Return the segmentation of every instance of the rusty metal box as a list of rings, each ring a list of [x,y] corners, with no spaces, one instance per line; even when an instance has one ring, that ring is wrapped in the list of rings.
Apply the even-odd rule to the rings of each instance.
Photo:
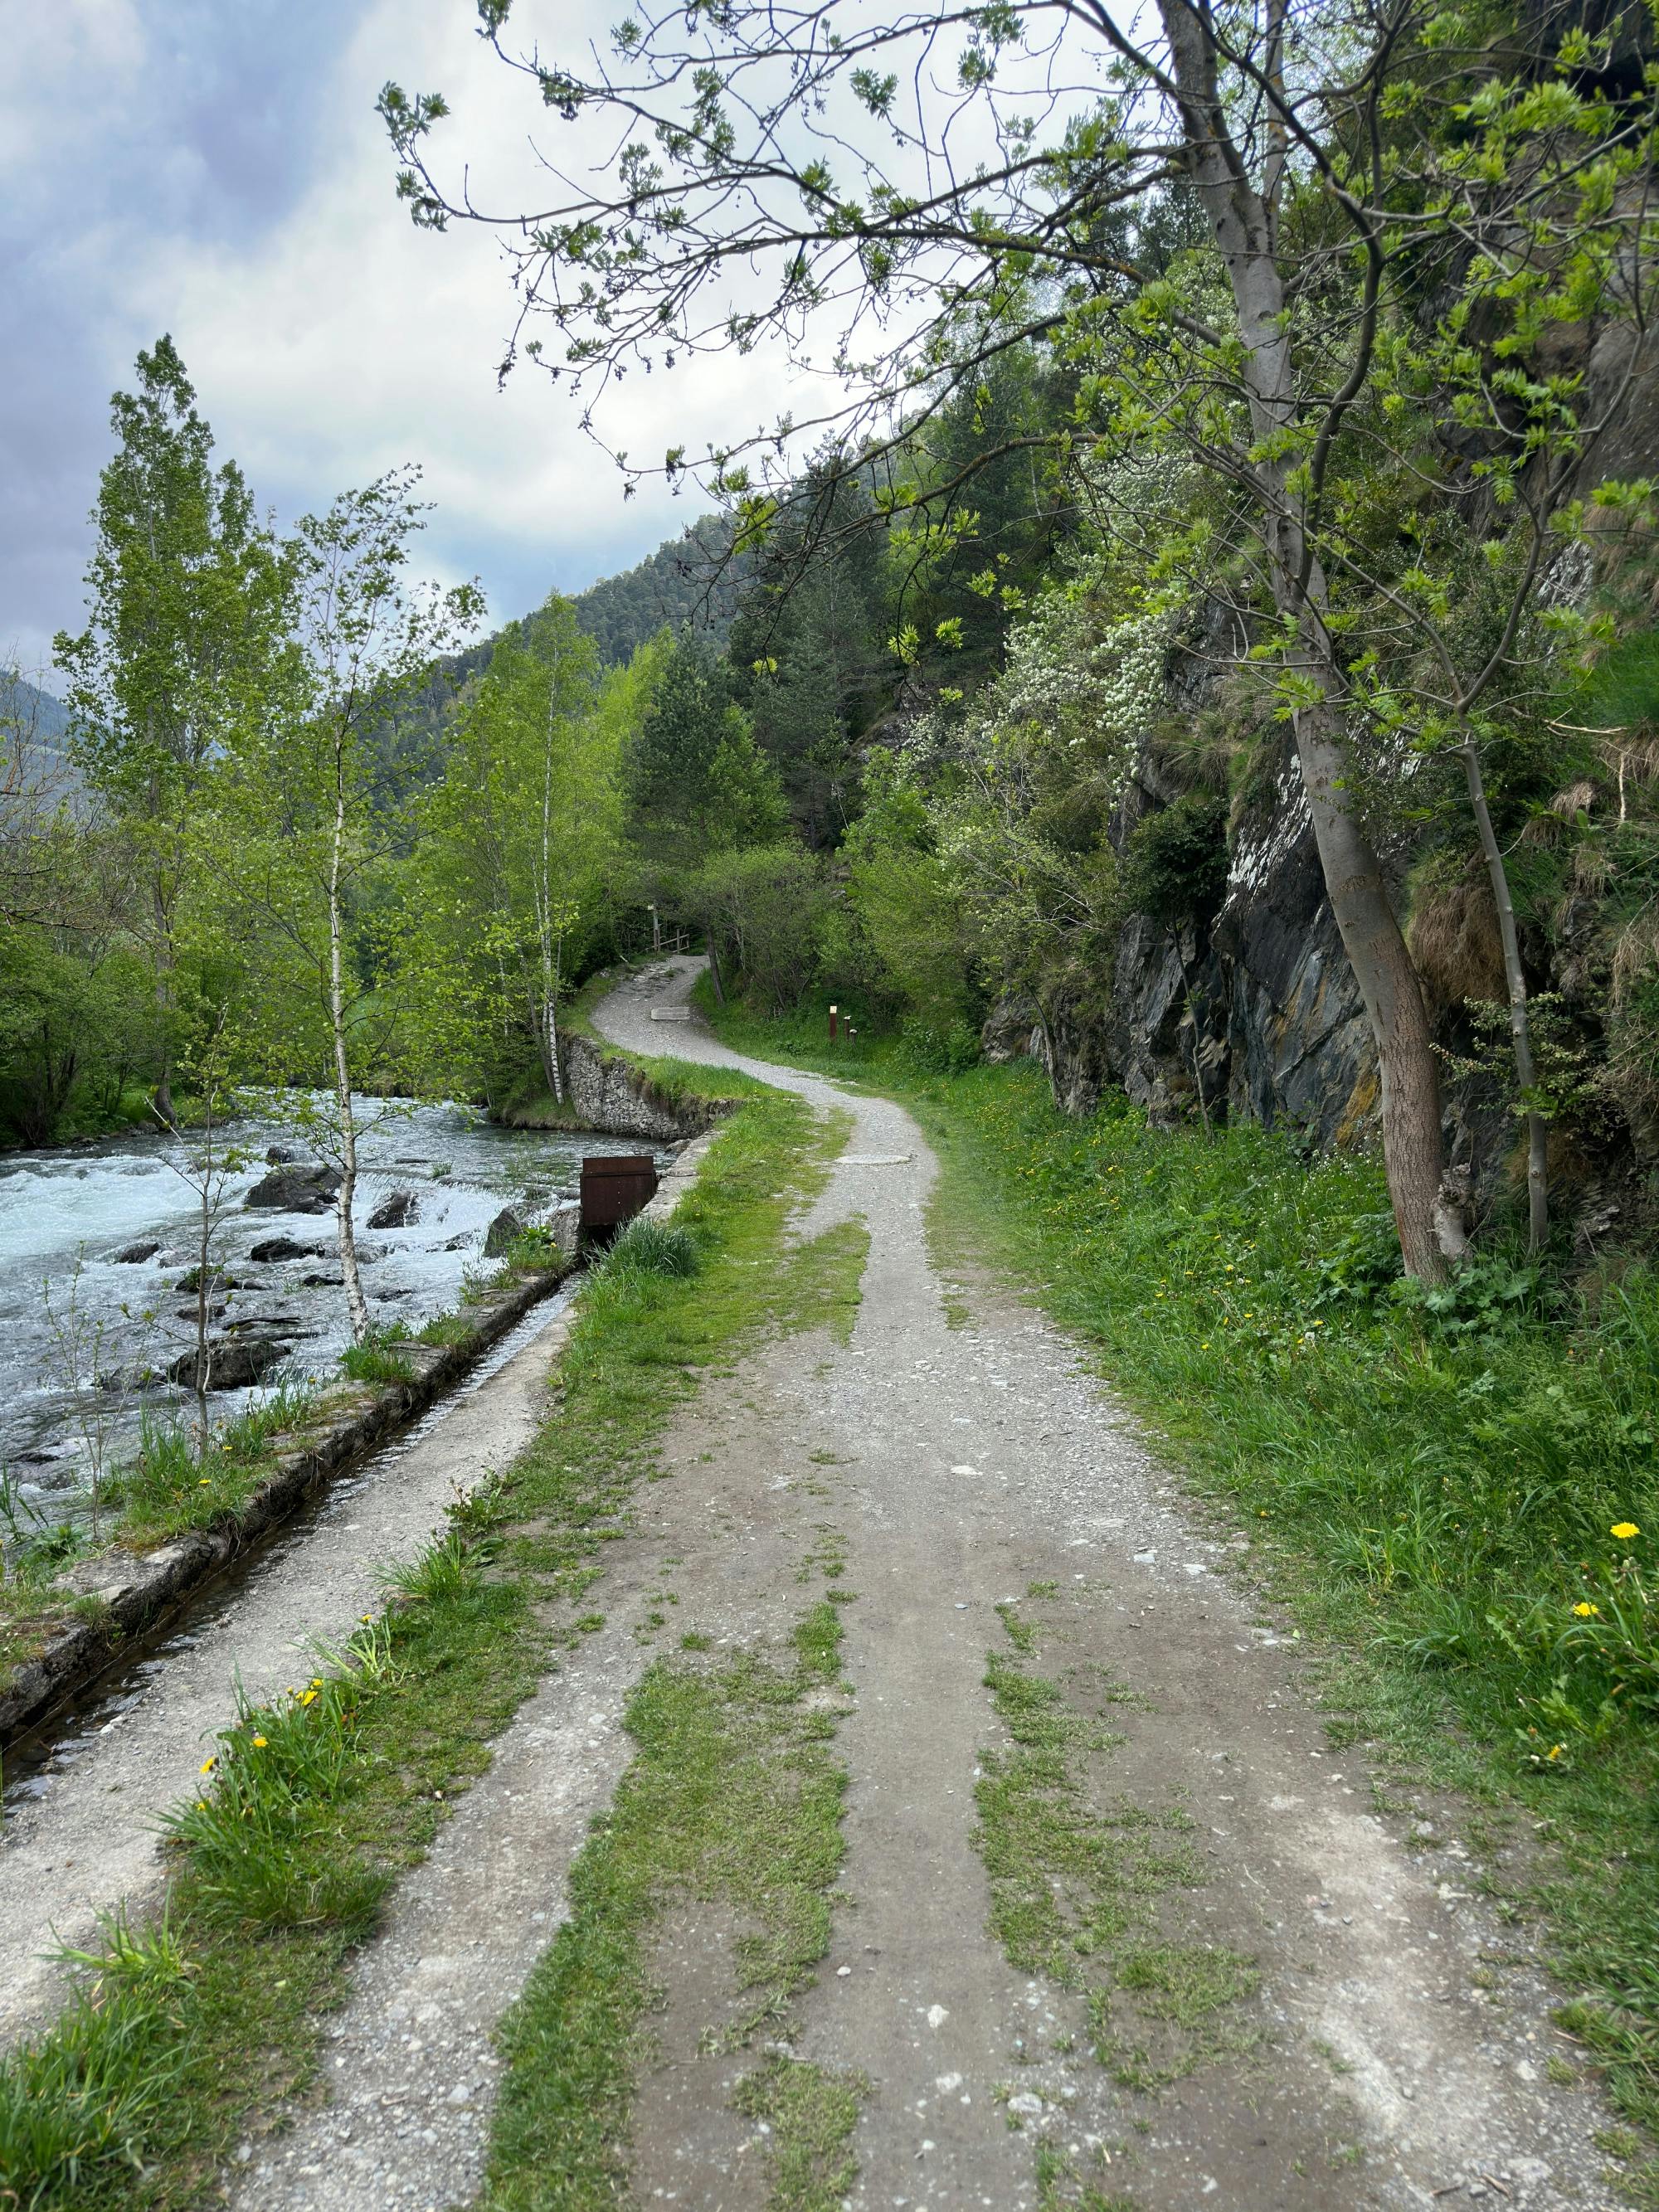
[[[634,1218],[655,1194],[659,1182],[653,1158],[649,1154],[588,1156],[582,1159],[580,1182],[580,1221],[583,1232],[614,1228]]]

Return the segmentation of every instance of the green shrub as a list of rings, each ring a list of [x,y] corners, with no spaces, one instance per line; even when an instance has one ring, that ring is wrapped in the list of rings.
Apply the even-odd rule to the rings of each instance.
[[[508,1245],[503,1256],[507,1267],[532,1270],[546,1269],[561,1266],[564,1256],[552,1229],[545,1224],[531,1224],[520,1230]]]
[[[386,1384],[413,1380],[414,1369],[407,1356],[394,1347],[410,1340],[409,1327],[400,1322],[372,1331],[363,1342],[348,1346],[341,1355],[340,1364],[344,1374],[353,1380],[373,1384]]]
[[[617,1240],[605,1263],[608,1273],[643,1274],[688,1279],[697,1272],[698,1256],[696,1243],[686,1228],[641,1217],[630,1223]]]

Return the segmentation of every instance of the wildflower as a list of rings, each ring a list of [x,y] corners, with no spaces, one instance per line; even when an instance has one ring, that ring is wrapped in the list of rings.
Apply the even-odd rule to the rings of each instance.
[[[216,1765],[216,1757],[210,1757],[201,1764],[198,1771],[204,1775],[213,1771]]]
[[[1575,1615],[1586,1619],[1598,1617],[1600,1613],[1600,1607],[1592,1602],[1580,1601],[1573,1606],[1572,1610]]]
[[[252,1740],[252,1747],[258,1748],[268,1747],[268,1739],[262,1735],[255,1735]]]
[[[308,1688],[300,1698],[299,1701],[304,1708],[315,1701],[318,1693],[315,1690]]]
[[[1639,1526],[1631,1522],[1624,1521],[1612,1525],[1610,1533],[1616,1540],[1628,1540],[1640,1534]]]
[[[1209,1340],[1206,1340],[1201,1343],[1200,1349],[1206,1350],[1210,1348]]]
[[[210,1486],[210,1478],[199,1478],[198,1486]]]
[[[1552,1761],[1557,1759],[1566,1748],[1564,1743],[1559,1742],[1552,1746],[1547,1758]]]

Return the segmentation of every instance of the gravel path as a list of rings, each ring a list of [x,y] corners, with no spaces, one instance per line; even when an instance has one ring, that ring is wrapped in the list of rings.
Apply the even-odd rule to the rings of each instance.
[[[776,1638],[802,1603],[798,1563],[830,1537],[845,1550],[845,1667],[857,1698],[836,1741],[849,1771],[847,1864],[831,1956],[793,2014],[791,2052],[868,2078],[848,2207],[1032,2208],[1127,2200],[1145,2212],[1205,2205],[1292,2212],[1457,2203],[1613,2207],[1592,2135],[1606,2118],[1591,2094],[1550,2080],[1549,1990],[1522,1947],[1472,1893],[1469,1862],[1445,1825],[1434,1844],[1375,1809],[1362,1755],[1333,1751],[1296,1657],[1229,1574],[1247,1539],[1200,1523],[1073,1347],[1024,1304],[982,1284],[953,1321],[927,1246],[922,1211],[936,1168],[915,1123],[896,1105],[730,1054],[699,1026],[653,1023],[651,1011],[683,1006],[697,964],[681,959],[623,986],[599,1010],[605,1033],[629,1048],[737,1066],[856,1116],[856,1130],[801,1234],[857,1213],[872,1233],[858,1324],[845,1350],[815,1334],[775,1343],[705,1390],[666,1442],[664,1469],[594,1593],[607,1621],[522,1714],[427,1864],[404,1884],[335,2033],[331,2103],[246,2153],[241,2212],[438,2208],[465,2203],[481,2181],[492,2071],[488,2034],[563,1911],[568,1866],[625,1761],[620,1707],[651,1648],[659,1592],[675,1590],[674,1629],[750,1644]],[[973,1790],[981,1753],[1006,1744],[985,1685],[988,1652],[1012,1652],[999,1605],[1012,1599],[1033,1625],[1035,1667],[1108,1721],[1090,1784],[1126,1833],[1144,1820],[1181,1826],[1194,1862],[1177,1909],[1190,1942],[1255,1960],[1261,1986],[1240,2008],[1237,2047],[1151,2095],[1123,2088],[1088,2054],[1091,2027],[1081,1996],[1012,1969],[992,1936]],[[728,2102],[752,2057],[710,2037],[735,1930],[690,1902],[668,1913],[651,1968],[665,1995],[635,2112],[634,2202],[759,2212],[769,2203],[762,2136]],[[1039,2185],[1038,2149],[1073,2179]]]

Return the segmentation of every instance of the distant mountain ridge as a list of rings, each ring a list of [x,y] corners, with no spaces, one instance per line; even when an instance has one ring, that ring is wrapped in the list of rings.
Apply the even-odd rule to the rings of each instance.
[[[66,750],[70,722],[70,710],[63,702],[24,678],[17,670],[0,667],[0,745],[14,744],[20,740],[61,752]]]
[[[630,569],[598,581],[572,598],[580,623],[598,643],[606,665],[623,662],[665,626],[689,625],[717,647],[724,644],[732,621],[744,564],[730,559],[733,525],[728,517],[708,514],[691,524],[678,538],[668,539]]]
[[[741,579],[738,563],[729,562],[732,526],[726,517],[707,514],[626,570],[570,595],[580,626],[597,642],[605,665],[621,664],[665,627],[690,626],[719,648],[729,632]],[[397,714],[378,740],[389,773],[397,763],[422,780],[434,773],[442,730],[461,691],[486,670],[498,637],[517,627],[515,620],[463,652],[439,660],[427,685]],[[0,753],[21,744],[66,756],[71,719],[68,706],[12,669],[0,668]]]

